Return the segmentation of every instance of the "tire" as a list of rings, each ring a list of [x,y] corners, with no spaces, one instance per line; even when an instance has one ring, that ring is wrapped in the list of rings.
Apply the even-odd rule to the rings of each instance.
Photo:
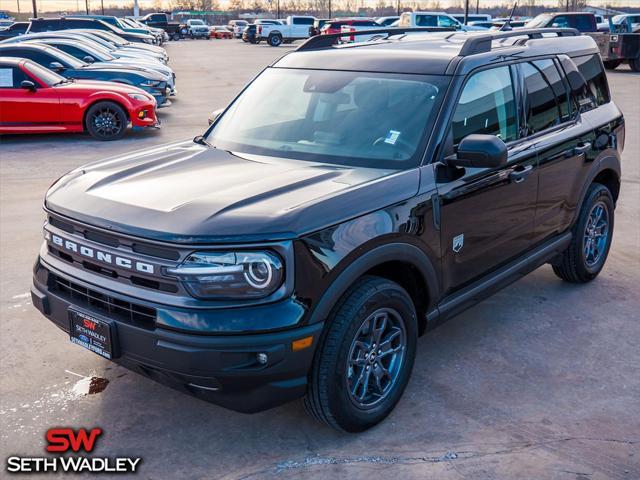
[[[614,225],[614,205],[611,193],[603,184],[592,183],[583,202],[578,219],[572,229],[573,237],[568,247],[558,260],[552,263],[554,273],[563,280],[573,283],[585,283],[594,279],[601,271],[606,261],[611,243]]]
[[[609,60],[603,62],[606,69],[613,70],[617,68],[622,62],[621,60]]]
[[[640,72],[640,57],[637,57],[637,58],[629,60],[629,65],[632,71],[636,72]]]
[[[277,47],[281,45],[283,41],[282,35],[278,34],[273,34],[269,36],[267,42],[268,40],[269,45],[273,47]]]
[[[305,408],[311,416],[339,430],[349,432],[360,432],[375,425],[387,417],[401,397],[410,377],[415,357],[418,328],[415,308],[409,294],[398,284],[380,277],[366,276],[356,282],[336,305],[316,352],[310,374],[309,385],[304,401]],[[383,319],[386,319],[376,347],[364,349],[374,344],[373,322],[380,328],[383,324]],[[389,350],[385,355],[380,348],[384,343]]]
[[[116,103],[108,101],[103,101],[92,105],[87,111],[85,118],[85,126],[88,133],[93,137],[99,140],[106,141],[110,141],[120,139],[125,135],[128,124],[128,119],[125,110]]]
[[[180,35],[184,37],[186,37],[189,33],[188,29],[187,28],[184,28],[180,29]]]

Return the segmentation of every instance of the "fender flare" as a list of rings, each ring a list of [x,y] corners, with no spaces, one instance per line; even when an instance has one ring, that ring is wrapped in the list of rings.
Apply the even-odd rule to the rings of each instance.
[[[267,38],[272,36],[275,35],[280,35],[283,39],[284,37],[279,30],[273,30],[271,31],[270,31]]]
[[[428,256],[419,248],[413,244],[395,242],[373,248],[357,258],[341,271],[322,295],[316,306],[312,311],[309,320],[310,324],[325,321],[338,301],[355,281],[371,269],[379,265],[392,261],[400,261],[414,266],[419,272],[424,280],[429,297],[429,303],[426,311],[431,311],[436,305],[440,295],[440,289],[437,274]]]
[[[621,170],[620,159],[614,154],[610,154],[598,160],[596,166],[592,168],[581,188],[577,205],[571,223],[572,227],[579,216],[581,206],[586,196],[588,189],[598,175],[605,170],[610,170],[614,171],[620,182],[621,176]]]

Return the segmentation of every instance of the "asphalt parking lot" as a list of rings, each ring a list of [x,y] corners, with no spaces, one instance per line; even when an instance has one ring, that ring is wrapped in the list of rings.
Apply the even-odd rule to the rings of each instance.
[[[9,454],[40,456],[44,451],[44,432],[52,426],[102,427],[105,432],[96,449],[96,456],[142,456],[142,478],[339,478],[347,475],[351,478],[432,478],[639,479],[640,469],[640,76],[625,67],[608,75],[613,97],[626,115],[627,131],[621,194],[617,207],[615,234],[607,265],[597,280],[583,287],[562,283],[547,265],[420,339],[414,374],[404,397],[387,421],[360,435],[339,434],[309,419],[298,402],[252,416],[235,413],[180,394],[110,363],[68,341],[63,334],[30,305],[31,268],[41,242],[42,198],[48,186],[64,172],[87,162],[154,145],[192,137],[204,132],[209,112],[226,104],[255,74],[291,47],[248,46],[237,40],[169,42],[170,63],[178,75],[179,95],[172,106],[159,111],[163,126],[160,131],[134,132],[118,142],[98,142],[85,135],[0,137],[0,446],[3,462]],[[87,394],[91,376],[109,380],[103,391]]]

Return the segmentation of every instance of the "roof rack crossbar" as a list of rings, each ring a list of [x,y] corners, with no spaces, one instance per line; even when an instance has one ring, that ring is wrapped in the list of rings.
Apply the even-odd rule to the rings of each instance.
[[[443,27],[414,27],[402,28],[392,27],[390,28],[384,28],[332,34],[322,34],[311,37],[299,46],[295,51],[305,51],[329,48],[336,44],[340,38],[361,36],[368,35],[387,35],[387,37],[394,35],[400,35],[415,32],[455,32],[455,28]]]
[[[526,39],[536,39],[543,38],[543,34],[555,33],[558,37],[567,36],[579,36],[581,32],[572,28],[539,28],[535,29],[522,29],[506,31],[499,31],[492,33],[474,35],[470,36],[464,43],[458,55],[465,56],[488,52],[492,51],[492,41],[513,37],[529,37]]]

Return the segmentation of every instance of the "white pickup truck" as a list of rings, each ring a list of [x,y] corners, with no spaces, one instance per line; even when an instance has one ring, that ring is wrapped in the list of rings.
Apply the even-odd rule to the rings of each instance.
[[[257,26],[256,36],[258,41],[262,40],[266,40],[269,45],[276,47],[284,43],[290,43],[296,40],[305,39],[310,37],[310,31],[316,19],[311,16],[290,16],[286,18],[285,23],[281,25],[271,24],[262,24]]]

